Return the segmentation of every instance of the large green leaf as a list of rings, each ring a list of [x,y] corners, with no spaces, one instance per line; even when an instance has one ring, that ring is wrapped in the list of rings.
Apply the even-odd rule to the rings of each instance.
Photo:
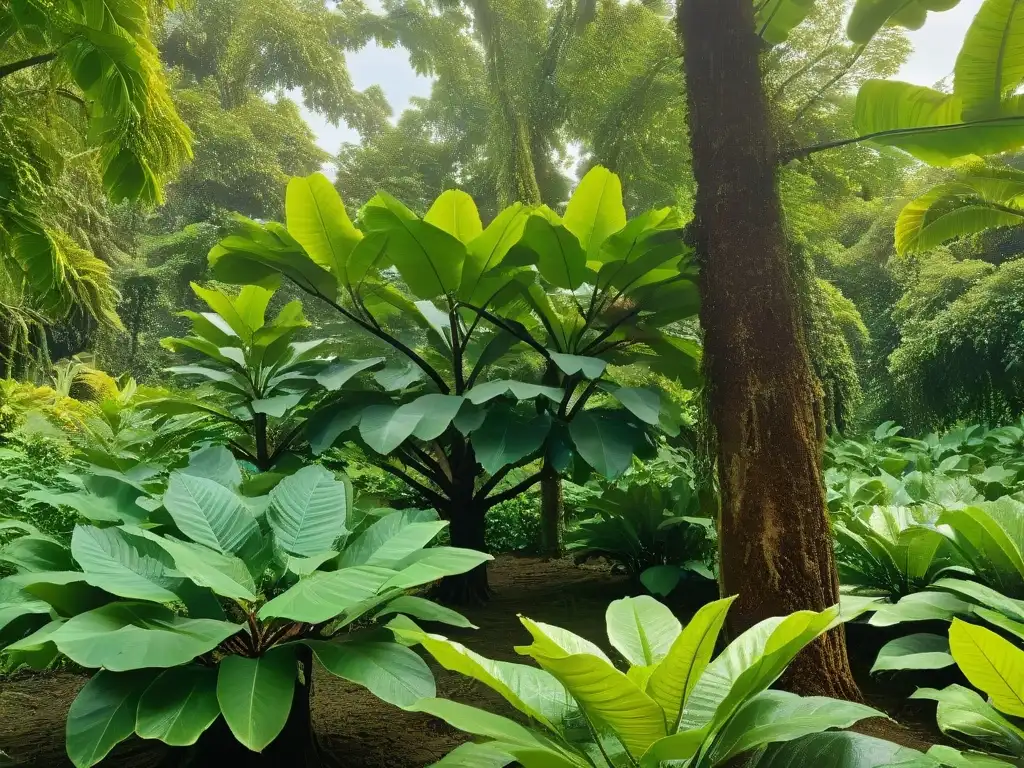
[[[177,472],[171,475],[163,501],[164,506],[180,530],[193,541],[225,554],[237,553],[250,538],[258,533],[258,526],[251,512],[239,496],[216,481]]]
[[[525,227],[520,246],[535,254],[538,270],[545,280],[558,288],[574,290],[580,287],[587,278],[588,274],[586,253],[576,236],[568,230],[561,220],[550,210],[545,209],[543,213],[538,213],[530,217]]]
[[[630,467],[635,449],[642,437],[640,430],[616,411],[594,410],[586,410],[574,416],[569,426],[569,433],[580,456],[599,473],[610,480],[618,477]]]
[[[69,572],[39,572],[21,573],[10,576],[0,582],[3,586],[20,587],[23,593],[31,598],[45,601],[61,616],[73,616],[104,605],[112,601],[112,596],[105,591],[89,584],[84,573],[76,571]]]
[[[564,217],[564,227],[576,237],[586,255],[586,261],[598,260],[602,245],[611,235],[623,229],[627,223],[625,209],[623,204],[621,183],[617,175],[602,166],[595,166],[582,179],[569,200]]]
[[[286,724],[293,700],[293,694],[297,679],[297,667],[294,646],[275,647],[257,659],[231,655],[220,662],[216,690],[221,711],[230,729],[239,742],[253,751],[260,752],[280,734]]]
[[[954,660],[949,651],[949,641],[943,636],[924,633],[918,633],[894,639],[883,646],[872,668],[872,673],[883,671],[902,670],[939,669],[954,665]]]
[[[472,432],[471,439],[477,460],[487,473],[493,474],[506,465],[514,464],[536,452],[543,446],[551,427],[551,416],[546,412],[529,412],[519,409],[498,407],[490,410],[481,426]]]
[[[560,646],[557,639],[547,634],[543,625],[524,620],[524,624],[534,638],[534,644],[516,648],[517,652],[529,656],[561,682],[592,720],[613,730],[634,758],[641,756],[651,744],[666,735],[667,730],[662,710],[655,701],[623,673],[617,669],[605,658],[588,653],[575,653]]]
[[[776,44],[784,42],[788,37],[790,32],[804,21],[813,8],[816,0],[769,0],[758,5],[755,16],[755,27],[760,37],[767,43]]]
[[[145,668],[166,668],[185,664],[216,647],[223,641],[240,630],[241,626],[228,622],[209,619],[194,619],[177,616],[171,610],[152,603],[117,602],[74,616],[56,630],[50,638],[62,653],[81,666],[93,668],[99,667],[116,672]]]
[[[950,621],[955,615],[968,615],[971,611],[971,605],[953,595],[946,593],[928,591],[907,595],[895,604],[882,604],[868,622],[874,626],[890,626],[904,622],[934,620]]]
[[[460,300],[467,301],[476,306],[480,306],[490,294],[484,295],[489,280],[481,280],[484,274],[497,268],[514,245],[521,239],[524,228],[529,217],[529,211],[520,203],[516,203],[500,212],[481,234],[469,243],[458,295]]]
[[[663,709],[670,731],[678,722],[682,709],[710,661],[728,610],[735,598],[731,597],[715,601],[704,606],[699,610],[674,641],[665,658],[651,674],[646,687],[647,692]]]
[[[1007,111],[1004,121],[990,121],[976,125],[963,122],[961,97],[898,81],[870,80],[862,85],[858,94],[854,126],[862,136],[891,130],[901,132],[872,139],[877,143],[897,147],[932,165],[947,166],[975,156],[997,154],[1024,146],[1024,120]],[[938,130],[919,131],[938,126],[959,126]]]
[[[242,483],[242,474],[237,462],[229,450],[222,446],[210,446],[193,452],[189,457],[189,464],[181,471],[188,474],[213,480],[232,490],[238,490]]]
[[[309,577],[300,579],[296,584],[264,605],[259,612],[259,619],[282,618],[304,623],[317,624],[335,618],[347,609],[376,594],[388,580],[395,575],[392,570],[371,566],[358,566],[331,572],[318,572]]]
[[[454,547],[431,547],[415,553],[405,560],[406,565],[402,567],[402,563],[395,565],[400,572],[387,581],[383,589],[397,588],[404,589],[429,583],[445,577],[465,573],[493,559],[491,555],[474,550]]]
[[[468,245],[484,232],[478,210],[471,196],[460,190],[447,190],[438,197],[424,217],[424,221],[448,233],[463,243]]]
[[[495,380],[474,386],[466,394],[466,399],[473,404],[479,405],[499,397],[510,395],[517,400],[531,400],[541,396],[557,404],[561,402],[564,392],[558,388],[539,385],[519,381],[505,380]]]
[[[340,567],[363,565],[393,568],[410,555],[423,549],[448,523],[437,519],[436,513],[425,513],[419,510],[398,510],[386,515],[373,523],[346,547],[339,560]]]
[[[436,394],[426,394],[413,401],[402,406],[402,410],[406,413],[419,415],[419,420],[412,433],[414,437],[424,441],[434,440],[443,434],[448,428],[466,400],[459,396]]]
[[[420,299],[430,299],[458,291],[467,247],[462,242],[438,227],[410,215],[407,208],[384,192],[379,194],[364,207],[362,214],[363,221],[370,231],[388,233],[386,252],[413,294]]]
[[[536,667],[485,658],[459,643],[439,635],[425,633],[411,622],[407,625],[394,620],[389,626],[401,640],[418,643],[444,668],[477,680],[498,693],[518,711],[554,730],[576,706],[563,685],[549,673]]]
[[[985,745],[989,749],[996,749],[1011,755],[1024,754],[1024,732],[997,711],[976,692],[960,685],[952,685],[942,690],[920,688],[910,696],[914,699],[929,699],[938,702],[937,713],[937,723],[943,733],[951,735],[956,734]]]
[[[398,707],[407,708],[426,698],[433,698],[436,694],[434,678],[424,661],[413,650],[392,642],[353,642],[344,643],[332,642],[308,642],[320,662],[332,674],[363,686],[380,699]]]
[[[448,624],[454,626],[463,628],[478,629],[466,617],[456,611],[433,602],[425,598],[409,595],[402,595],[390,601],[381,611],[376,614],[375,619],[392,614],[400,614],[428,621]]]
[[[214,667],[187,666],[164,671],[146,688],[139,701],[135,729],[139,736],[146,739],[157,739],[171,746],[183,747],[193,745],[220,715],[220,708],[217,698],[217,671]]]
[[[46,535],[26,535],[13,539],[0,548],[0,563],[6,563],[22,571],[35,572],[40,571],[61,571],[74,569],[73,553],[64,544]]]
[[[101,762],[117,744],[131,736],[136,726],[136,714],[141,697],[156,673],[149,670],[117,673],[100,669],[80,691],[72,704],[68,713],[66,725],[66,747],[68,756],[77,768],[87,768]]]
[[[955,618],[949,632],[950,649],[957,664],[973,685],[989,695],[993,704],[999,711],[1018,717],[1024,716],[1024,651],[995,633],[982,627],[970,624]]]
[[[803,768],[814,765],[828,766],[832,768],[916,768],[939,768],[938,762],[913,749],[888,741],[852,732],[825,732],[811,735],[795,740],[771,746],[748,764],[748,768]]]
[[[710,756],[709,764],[723,764],[733,757],[770,743],[787,742],[831,729],[847,728],[864,719],[886,716],[881,712],[862,704],[823,697],[803,697],[783,691],[769,690],[759,694],[746,703],[720,732]]]
[[[603,359],[578,355],[560,353],[555,351],[550,351],[550,358],[562,372],[568,375],[581,374],[584,378],[592,380],[600,378],[606,370],[608,363]]]
[[[1018,0],[984,0],[969,27],[955,65],[953,92],[962,101],[964,118],[968,120],[1000,117],[1003,99],[1014,94],[1024,80],[1024,11]]]
[[[957,181],[937,185],[907,204],[900,213],[896,223],[896,247],[900,254],[915,253],[927,251],[952,239],[996,228],[1024,224],[1024,180],[1008,179],[972,175]]]
[[[370,448],[383,455],[390,454],[411,436],[420,422],[422,414],[413,411],[403,410],[403,406],[383,405],[375,405],[367,408],[363,411],[359,421],[359,434]]]
[[[333,549],[336,541],[346,533],[349,491],[345,482],[337,480],[332,472],[319,465],[311,465],[303,468],[293,475],[282,480],[270,494],[270,505],[267,510],[266,517],[277,541],[286,552],[297,556],[308,557]]]
[[[293,178],[289,181],[286,197],[286,219],[288,231],[302,246],[314,262],[333,274],[340,284],[347,283],[346,267],[349,255],[362,238],[362,234],[351,222],[339,195],[329,180],[321,174],[317,173],[305,178]]]
[[[72,553],[84,572],[88,583],[120,597],[166,603],[174,602],[180,599],[174,590],[181,582],[181,574],[174,571],[171,560],[164,551],[150,541],[131,536],[116,528],[101,529],[89,526],[76,526],[72,536]]]
[[[609,604],[606,613],[606,623],[609,642],[632,666],[650,666],[658,664],[665,658],[682,631],[680,623],[669,608],[650,596],[645,595],[616,600]]]
[[[850,40],[860,45],[867,45],[881,28],[888,23],[912,29],[919,29],[925,24],[927,11],[939,12],[951,9],[959,4],[960,0],[857,0],[848,22],[847,33]]]

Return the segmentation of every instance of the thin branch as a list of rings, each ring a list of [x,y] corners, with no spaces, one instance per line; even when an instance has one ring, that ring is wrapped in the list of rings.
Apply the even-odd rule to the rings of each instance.
[[[600,382],[599,378],[590,381],[578,400],[567,415],[568,420],[573,419],[583,408],[592,395],[595,393]]]
[[[609,326],[582,350],[581,354],[587,355],[597,347],[602,342],[608,338],[620,327],[628,320],[630,320],[639,315],[640,308],[631,311],[614,323]]]
[[[531,346],[533,348],[547,360],[550,359],[550,352],[541,344],[528,334],[525,337],[517,333],[500,318],[483,308],[476,307],[464,302],[460,302],[461,305],[485,318],[494,325],[502,329]]]
[[[15,73],[31,67],[47,63],[57,58],[57,52],[49,52],[0,66],[0,79],[5,78]]]
[[[427,452],[417,446],[408,444],[402,447],[407,451],[412,451],[417,459],[422,463],[422,467],[414,461],[407,462],[423,476],[428,478],[447,492],[451,491],[450,479],[436,459]]]
[[[443,507],[447,505],[448,500],[402,471],[395,467],[385,463],[376,465],[382,470],[402,480],[417,491],[426,500],[435,505]]]
[[[856,49],[852,57],[837,73],[818,89],[816,93],[798,110],[792,119],[790,123],[795,124],[800,121],[808,110],[815,104],[834,86],[847,75],[866,50],[867,45],[860,45]]]
[[[484,500],[488,508],[490,508],[515,497],[526,491],[531,487],[541,481],[545,472],[542,471],[530,476],[516,485],[490,498],[485,498]]]
[[[802,159],[812,154],[862,142],[876,140],[880,138],[904,136],[923,135],[958,130],[966,127],[995,128],[1010,126],[1024,123],[1024,116],[992,118],[962,123],[914,128],[891,129],[867,134],[857,137],[833,141],[801,148],[785,154],[780,158],[782,165],[797,159]]]
[[[486,500],[487,495],[492,492],[509,473],[513,471],[529,464],[543,457],[544,451],[543,448],[518,461],[501,468],[489,478],[475,495],[476,500]]]

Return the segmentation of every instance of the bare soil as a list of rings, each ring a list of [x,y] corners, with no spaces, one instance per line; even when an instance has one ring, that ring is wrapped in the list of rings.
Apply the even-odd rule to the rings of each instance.
[[[462,611],[480,628],[476,630],[440,629],[486,657],[521,662],[513,646],[529,643],[529,636],[516,617],[521,613],[537,620],[562,626],[605,646],[604,612],[609,601],[632,593],[630,582],[600,565],[575,567],[571,562],[501,556],[491,565],[490,580],[494,595],[489,604]],[[344,768],[424,768],[439,759],[467,738],[434,717],[404,712],[381,702],[362,689],[323,672],[314,677],[313,719],[319,742],[333,763]],[[18,766],[56,768],[71,766],[64,753],[64,724],[68,708],[86,679],[82,674],[62,673],[21,677],[0,682],[0,750],[8,752]],[[867,672],[879,644],[863,642],[857,634],[850,642],[854,670],[870,704],[900,720],[900,728],[884,721],[869,724],[862,730],[921,749],[938,739],[934,724],[934,709],[905,698],[912,689],[893,688],[892,681],[871,680]],[[515,712],[493,692],[469,679],[435,667],[439,695],[513,716]],[[161,745],[134,739],[122,745],[102,764],[111,768],[148,768],[159,765],[167,753]],[[690,612],[684,603],[672,606],[682,615]]]

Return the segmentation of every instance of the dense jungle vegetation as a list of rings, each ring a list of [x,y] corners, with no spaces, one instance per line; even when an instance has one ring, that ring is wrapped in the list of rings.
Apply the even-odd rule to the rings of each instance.
[[[1024,765],[1024,6],[1005,0],[0,0],[0,766],[259,765],[439,768],[988,767]],[[952,50],[933,87],[901,81],[916,44]],[[361,90],[360,51],[398,51],[411,68]],[[430,88],[398,112],[382,85],[416,75]]]

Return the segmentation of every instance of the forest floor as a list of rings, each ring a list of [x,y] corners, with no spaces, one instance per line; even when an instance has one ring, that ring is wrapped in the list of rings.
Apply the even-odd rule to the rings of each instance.
[[[492,565],[489,578],[495,595],[487,605],[463,611],[478,630],[439,629],[487,657],[522,662],[512,646],[529,643],[529,635],[516,618],[518,613],[568,629],[607,647],[604,614],[609,601],[631,593],[629,581],[601,566],[576,567],[569,561],[549,561],[501,555]],[[424,768],[439,759],[467,738],[439,720],[423,714],[407,713],[382,703],[363,689],[323,672],[315,677],[313,717],[318,738],[335,765],[347,768]],[[64,721],[70,704],[85,681],[83,675],[66,672],[18,677],[0,682],[0,750],[8,752],[18,766],[56,768],[71,766],[64,753]],[[869,704],[888,713],[903,725],[902,729],[887,723],[870,724],[860,729],[922,750],[940,738],[935,727],[934,704],[906,699],[915,686],[870,676],[869,671],[880,644],[871,636],[872,627],[850,633],[851,664]],[[438,695],[512,716],[515,712],[493,692],[468,678],[435,668]],[[135,739],[120,746],[102,765],[114,768],[145,768],[158,765],[167,754],[162,745]],[[672,606],[683,615],[686,607]]]

